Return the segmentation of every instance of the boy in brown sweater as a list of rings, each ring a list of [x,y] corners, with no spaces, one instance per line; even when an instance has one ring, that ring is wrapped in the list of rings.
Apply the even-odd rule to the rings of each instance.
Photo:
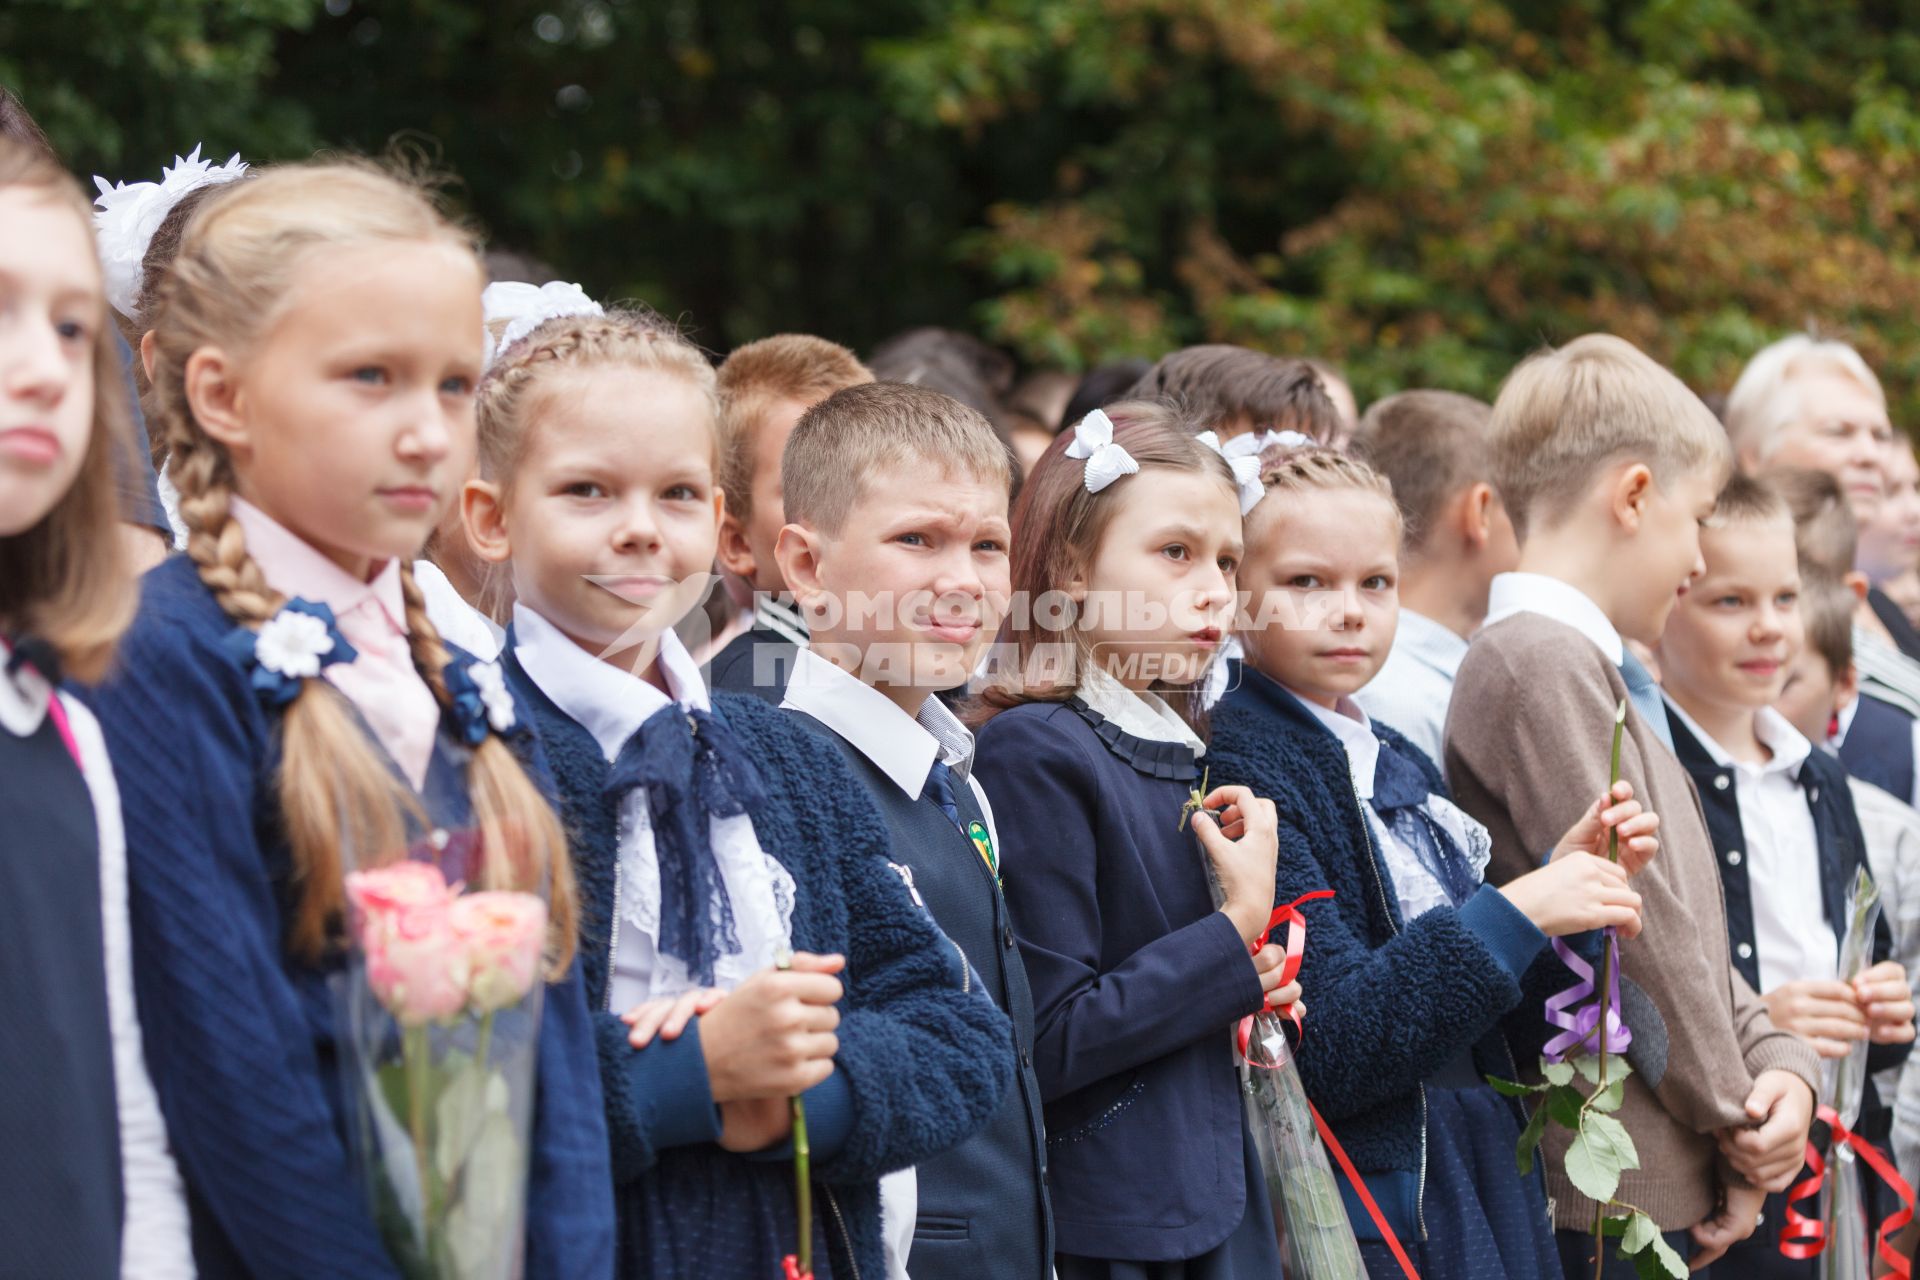
[[[1698,1269],[1753,1231],[1767,1189],[1783,1189],[1799,1167],[1812,1111],[1817,1062],[1810,1046],[1773,1026],[1760,1000],[1731,966],[1714,847],[1689,776],[1674,754],[1657,687],[1623,642],[1657,643],[1676,599],[1702,571],[1698,531],[1731,467],[1728,443],[1709,411],[1672,375],[1623,340],[1594,334],[1519,365],[1498,396],[1492,427],[1494,474],[1521,543],[1520,570],[1494,579],[1486,622],[1461,665],[1447,725],[1446,768],[1458,802],[1491,830],[1494,847],[1487,880],[1497,885],[1532,870],[1580,809],[1579,798],[1606,787],[1615,707],[1629,702],[1620,771],[1661,820],[1662,851],[1634,882],[1643,899],[1643,933],[1620,947],[1626,1022],[1635,1035],[1625,1102],[1618,1114],[1635,1142],[1641,1168],[1624,1173],[1616,1198],[1646,1211]],[[1567,1275],[1592,1277],[1594,1205],[1563,1176],[1568,1131],[1549,1125],[1544,1148]],[[1609,1256],[1604,1274],[1632,1275],[1631,1266]]]

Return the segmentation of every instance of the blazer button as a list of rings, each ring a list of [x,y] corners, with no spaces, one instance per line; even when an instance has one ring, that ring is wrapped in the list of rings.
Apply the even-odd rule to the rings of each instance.
[[[1011,930],[1010,926],[1005,926],[1003,934],[1004,947],[1011,950],[1015,944],[1015,940]]]
[[[1032,1065],[1030,1051],[1023,1048],[1020,1055],[1021,1067],[1030,1069]]]
[[[1739,866],[1742,860],[1742,852],[1737,850],[1729,850],[1725,857],[1729,866]]]
[[[1819,799],[1819,788],[1816,786],[1809,789],[1809,797],[1811,803],[1818,803]]]
[[[1716,790],[1724,791],[1729,787],[1729,779],[1725,774],[1715,775],[1714,782],[1714,786]]]
[[[1736,954],[1742,959],[1750,959],[1753,954],[1753,947],[1748,943],[1742,942],[1736,946]]]

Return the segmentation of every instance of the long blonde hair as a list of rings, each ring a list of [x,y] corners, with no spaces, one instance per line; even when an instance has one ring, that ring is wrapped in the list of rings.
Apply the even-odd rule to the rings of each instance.
[[[185,385],[187,359],[204,346],[243,352],[293,301],[293,279],[312,253],[333,247],[384,241],[472,245],[469,239],[440,215],[422,190],[369,164],[332,162],[279,168],[217,192],[192,220],[155,298],[153,396],[171,454],[169,467],[188,534],[187,553],[228,617],[256,630],[284,604],[250,553],[232,506],[236,479],[232,457],[193,417]],[[373,863],[401,858],[418,805],[353,717],[348,704],[323,678],[309,678],[283,715],[279,799],[298,886],[287,947],[308,962],[323,956],[344,908],[342,846]],[[550,890],[549,964],[557,975],[572,961],[576,925],[575,887],[563,832],[552,810],[504,741],[490,735],[474,750],[467,774],[473,813],[483,841],[482,886]],[[444,674],[451,657],[431,622],[409,564],[400,568],[412,661],[444,711],[451,705]]]
[[[132,434],[127,395],[104,301],[100,298],[101,316],[91,345],[93,414],[86,456],[71,487],[32,529],[0,541],[0,624],[51,644],[67,673],[86,681],[104,675],[118,639],[132,618],[138,593],[119,529],[123,516],[117,469],[145,465],[131,445]],[[0,188],[35,188],[70,208],[93,242],[88,202],[73,179],[45,152],[0,136]]]

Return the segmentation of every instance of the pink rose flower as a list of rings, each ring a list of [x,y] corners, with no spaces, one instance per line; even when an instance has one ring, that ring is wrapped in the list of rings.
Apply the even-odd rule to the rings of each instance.
[[[347,894],[357,911],[357,937],[366,959],[368,983],[378,1000],[406,1027],[451,1020],[464,1009],[470,970],[468,951],[452,925],[449,889],[439,869],[431,864],[409,861],[346,876]]]
[[[546,936],[547,906],[540,897],[525,892],[475,892],[456,898],[449,909],[452,927],[467,951],[470,973],[468,995],[473,1012],[483,1014],[515,1005],[538,981]]]

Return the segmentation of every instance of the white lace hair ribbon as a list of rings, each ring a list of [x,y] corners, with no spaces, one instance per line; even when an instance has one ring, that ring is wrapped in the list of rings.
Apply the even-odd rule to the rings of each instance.
[[[185,196],[199,188],[231,182],[245,175],[249,167],[236,152],[223,166],[201,158],[200,143],[186,157],[175,155],[173,167],[163,168],[161,181],[111,184],[97,174],[94,180],[99,191],[94,219],[108,302],[120,313],[138,323],[141,319],[136,310],[142,283],[142,265],[151,241],[163,221]]]
[[[1261,479],[1261,466],[1257,450],[1229,452],[1239,441],[1248,437],[1237,437],[1223,447],[1213,431],[1199,433],[1197,438],[1220,455],[1232,471],[1242,516],[1249,514],[1265,495],[1265,487]],[[1284,433],[1305,440],[1297,433]]]
[[[1114,443],[1114,425],[1104,411],[1097,408],[1086,415],[1074,428],[1075,438],[1066,451],[1066,456],[1086,461],[1083,480],[1088,493],[1098,493],[1121,477],[1139,472],[1139,464],[1124,448]]]
[[[488,285],[482,294],[484,315],[489,335],[484,364],[490,366],[498,356],[548,320],[579,315],[603,315],[605,310],[576,283],[552,281],[540,286],[522,282],[500,282]],[[497,341],[491,340],[492,326],[503,319],[506,323]]]

